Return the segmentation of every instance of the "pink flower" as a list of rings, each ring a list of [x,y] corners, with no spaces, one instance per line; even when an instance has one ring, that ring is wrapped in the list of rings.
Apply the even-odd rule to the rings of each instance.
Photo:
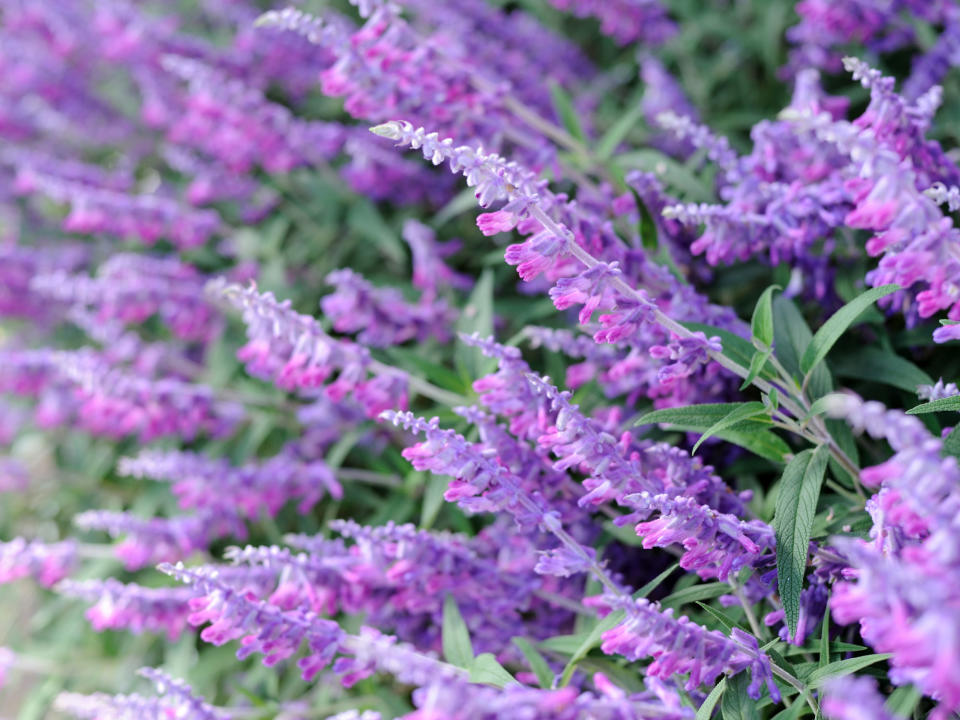
[[[484,213],[477,217],[477,225],[481,232],[486,236],[491,236],[503,232],[511,231],[517,224],[518,217],[511,213],[503,210],[494,212]]]

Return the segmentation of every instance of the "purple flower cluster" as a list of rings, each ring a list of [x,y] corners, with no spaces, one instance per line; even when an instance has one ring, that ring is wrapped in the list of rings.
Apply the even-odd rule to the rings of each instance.
[[[960,468],[955,457],[941,457],[942,440],[929,434],[919,419],[851,395],[837,396],[830,411],[846,420],[854,429],[887,440],[895,453],[887,462],[861,471],[863,484],[880,489],[867,504],[874,523],[869,541],[837,538],[838,548],[848,559],[852,569],[847,575],[848,581],[837,586],[829,602],[835,617],[841,623],[859,622],[864,639],[880,652],[891,652],[891,678],[896,684],[912,683],[939,701],[942,716],[960,707],[960,687],[951,668],[960,635],[960,611],[953,590],[960,576],[956,521],[960,504]]]
[[[81,718],[296,718],[351,707],[336,720],[528,720],[683,720],[755,710],[756,716],[895,717],[870,679],[829,675],[883,652],[899,706],[943,720],[960,710],[960,479],[955,378],[943,342],[960,337],[960,172],[952,137],[935,118],[960,63],[960,10],[950,0],[799,0],[788,32],[791,99],[782,113],[738,133],[749,106],[728,114],[729,88],[772,80],[777,37],[679,26],[697,4],[642,0],[552,0],[540,7],[483,0],[350,0],[317,13],[245,0],[201,0],[175,6],[130,0],[0,1],[0,529],[0,584],[33,580],[40,612],[11,628],[11,650],[0,648],[0,674],[54,675],[57,712]],[[99,688],[83,687],[43,623],[82,604],[92,629],[148,635],[135,644],[76,637]],[[174,667],[188,656],[166,651],[172,643],[199,659],[194,683],[216,706],[161,670],[141,669],[157,695],[111,694],[136,688],[93,656],[144,651]],[[910,414],[832,387],[858,369],[860,344],[835,335],[859,319],[870,365],[852,388],[885,384],[929,403]],[[862,286],[898,285],[872,315],[825,314]],[[773,26],[790,8],[764,2],[703,10],[704,18],[762,10]],[[718,33],[717,55],[744,62],[744,78],[699,65]],[[786,287],[780,300],[763,294],[749,326],[743,320],[766,273]],[[862,86],[863,103],[826,92],[851,81],[824,76],[844,69]],[[237,665],[227,666],[188,634],[214,645],[237,642]],[[555,29],[576,25],[576,38],[596,29],[613,41],[576,43]],[[923,348],[916,327],[941,314],[945,319]],[[883,68],[911,69],[901,85],[848,50]],[[71,526],[89,541],[42,542]],[[482,210],[473,223],[458,217],[474,199]]]

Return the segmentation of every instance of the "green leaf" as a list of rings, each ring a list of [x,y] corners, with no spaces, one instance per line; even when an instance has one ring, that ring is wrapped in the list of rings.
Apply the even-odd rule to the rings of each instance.
[[[870,381],[887,385],[912,393],[916,392],[917,386],[933,384],[933,380],[927,373],[913,363],[890,352],[875,348],[861,348],[854,354],[830,362],[835,375]]]
[[[548,83],[553,105],[564,128],[575,138],[583,143],[587,143],[587,137],[580,122],[579,115],[569,95],[561,85],[551,79]]]
[[[820,642],[820,653],[818,663],[820,667],[824,667],[830,664],[830,643],[829,634],[830,616],[829,605],[825,612],[822,623],[822,628]]]
[[[815,450],[809,449],[798,454],[787,464],[780,481],[773,525],[775,531],[778,578],[778,587],[785,613],[787,625],[791,635],[795,635],[799,618],[799,604],[809,549],[810,535],[818,499],[827,464],[828,449],[824,444]]]
[[[439,228],[454,218],[461,214],[470,210],[476,210],[477,204],[474,188],[465,188],[444,205],[429,222],[435,228]]]
[[[749,407],[754,413],[757,405],[765,414],[765,409],[760,402],[751,402],[747,403],[716,403],[698,404],[681,407],[667,408],[646,413],[635,422],[636,426],[655,423],[667,423],[705,430],[709,429],[732,413],[743,407]],[[747,421],[757,424],[770,424],[770,420],[765,417]],[[744,422],[742,417],[738,422]]]
[[[796,377],[800,377],[800,357],[803,350],[809,345],[813,336],[801,314],[791,300],[780,295],[773,300],[775,355],[785,369]],[[808,382],[808,388],[814,400],[832,391],[833,387],[831,376],[825,365],[819,365],[814,370]]]
[[[907,411],[907,414],[913,415],[924,414],[943,411],[960,411],[960,396],[952,396],[931,401],[914,407]]]
[[[512,684],[518,684],[516,679],[498,662],[492,653],[482,653],[473,660],[469,667],[469,680],[474,683],[490,685],[499,688]]]
[[[799,697],[794,699],[793,703],[787,708],[786,708],[772,717],[771,720],[796,720],[808,705]]]
[[[731,592],[730,586],[724,583],[716,582],[712,582],[693,586],[677,591],[668,596],[661,601],[662,607],[678,607],[684,604],[691,603],[700,600],[709,600]]]
[[[773,352],[771,347],[766,350],[761,352],[757,351],[751,359],[747,375],[741,384],[739,389],[744,390],[751,385],[763,369],[767,364]]]
[[[425,488],[421,508],[421,515],[419,527],[423,529],[430,529],[444,503],[444,494],[449,485],[451,478],[447,476],[430,473],[426,478],[424,484]]]
[[[827,679],[832,677],[852,674],[873,664],[889,659],[892,654],[875,654],[871,655],[833,662],[826,666],[815,669],[806,679],[807,686],[811,688],[821,687]]]
[[[922,696],[915,686],[910,684],[899,687],[891,693],[887,700],[886,705],[887,710],[893,714],[900,717],[910,717],[917,706]]]
[[[375,204],[365,198],[360,198],[353,201],[347,214],[346,221],[348,227],[372,245],[378,248],[383,255],[396,265],[401,265],[406,262],[406,252],[402,242],[393,228],[388,224]]]
[[[554,636],[546,639],[540,642],[539,646],[546,651],[563,655],[572,656],[585,641],[591,632],[581,632],[575,634]]]
[[[726,689],[726,678],[721,678],[720,682],[713,688],[696,712],[695,720],[710,720],[714,709]]]
[[[960,425],[957,425],[943,441],[942,448],[943,454],[950,455],[960,458]]]
[[[881,298],[894,292],[900,287],[895,284],[890,284],[868,290],[842,307],[827,320],[818,330],[809,344],[804,351],[800,361],[800,370],[805,375],[824,359],[830,350],[844,332],[856,321],[859,316],[875,302]]]
[[[542,655],[526,638],[520,637],[513,637],[512,641],[524,656],[535,675],[541,688],[548,689],[552,686],[554,675],[548,664]]]
[[[749,681],[746,673],[741,673],[728,679],[728,686],[721,699],[721,715],[724,720],[759,720],[757,702],[750,698],[747,692]]]
[[[456,328],[458,332],[468,334],[477,333],[482,337],[493,335],[493,302],[494,278],[491,269],[485,269],[479,278],[461,312]],[[466,374],[471,382],[489,373],[496,365],[496,360],[484,357],[479,349],[458,342],[454,352],[455,362]]]
[[[474,653],[467,626],[452,595],[448,595],[444,598],[443,611],[442,634],[442,645],[444,657],[449,663],[465,669],[473,667]]]
[[[753,338],[768,348],[772,346],[774,338],[774,326],[772,306],[773,292],[780,289],[780,285],[772,285],[765,290],[757,301],[751,320],[751,331]]]
[[[720,623],[727,633],[728,632],[738,625],[737,623],[724,613],[700,601],[696,601],[696,604],[703,610]]]
[[[647,583],[634,593],[632,597],[635,599],[645,598],[674,572],[679,566],[679,562],[676,562]]]
[[[725,416],[710,426],[701,436],[697,441],[691,450],[691,454],[695,454],[697,450],[703,441],[723,430],[734,426],[743,421],[760,416],[764,418],[768,418],[766,407],[759,401],[740,403],[739,405]]]
[[[744,421],[734,427],[716,432],[716,437],[744,448],[761,457],[776,463],[782,463],[785,456],[792,451],[783,439],[768,430],[764,429],[760,423],[753,421]],[[688,432],[700,432],[704,428],[679,425],[673,425],[670,429]]]
[[[598,644],[603,633],[612,629],[624,619],[625,615],[622,609],[611,613],[597,623],[594,627],[581,642],[579,646],[575,649],[563,671],[559,685],[564,688],[569,682],[577,665]]]
[[[643,104],[638,102],[619,118],[599,140],[595,149],[595,155],[600,162],[605,162],[612,157],[617,148],[637,122],[643,115]]]

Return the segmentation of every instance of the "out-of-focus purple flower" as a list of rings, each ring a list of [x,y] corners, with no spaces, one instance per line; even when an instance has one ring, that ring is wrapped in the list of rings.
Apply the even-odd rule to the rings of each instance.
[[[261,166],[268,172],[287,172],[296,167],[327,161],[338,153],[344,141],[344,128],[340,124],[304,121],[296,118],[288,109],[267,100],[260,90],[245,85],[241,80],[232,78],[201,62],[184,57],[166,56],[163,60],[163,68],[188,83],[188,90],[184,103],[185,112],[174,118],[168,129],[168,138],[172,143],[193,147],[217,159],[234,172],[247,173],[255,166]]]
[[[401,205],[409,205],[426,202],[434,206],[440,206],[452,196],[453,181],[449,176],[437,173],[419,163],[409,161],[393,152],[379,138],[373,137],[364,129],[360,128],[348,135],[343,148],[348,161],[339,168],[340,174],[353,191],[375,200],[392,202]]]
[[[109,695],[102,693],[87,695],[69,692],[60,693],[53,704],[57,710],[82,720],[121,720],[125,718],[183,718],[187,720],[229,720],[230,714],[215,708],[193,694],[191,687],[182,681],[171,677],[162,671],[152,668],[143,668],[137,672],[152,682],[161,697],[147,698],[136,694],[124,695]]]
[[[14,458],[0,456],[0,493],[11,492],[21,492],[28,487],[30,478],[26,468],[21,462]]]
[[[640,62],[640,74],[645,87],[641,105],[646,123],[652,127],[658,127],[658,118],[662,113],[671,112],[679,116],[687,117],[695,122],[699,122],[699,114],[693,106],[678,82],[655,56],[645,53]],[[682,138],[673,133],[657,133],[651,140],[651,144],[666,153],[680,159],[685,159],[693,153],[696,146],[687,138]]]
[[[484,144],[497,143],[502,125],[511,123],[503,108],[499,88],[489,83],[482,87],[473,82],[472,64],[468,59],[459,57],[447,38],[438,33],[421,33],[403,19],[394,5],[379,4],[371,8],[364,24],[353,34],[324,32],[330,21],[298,13],[296,21],[290,21],[293,15],[274,12],[263,15],[261,23],[290,29],[303,35],[334,53],[337,61],[321,73],[321,88],[326,95],[343,97],[345,110],[352,116],[375,122],[399,116],[442,129],[448,134],[459,132]]]
[[[460,248],[460,243],[452,241],[440,244],[436,239],[436,233],[429,227],[411,218],[404,223],[402,236],[409,246],[412,254],[413,269],[412,278],[414,286],[428,293],[436,293],[440,288],[449,287],[462,290],[468,290],[473,284],[472,278],[452,270],[442,260],[455,252]]]
[[[601,23],[601,31],[623,45],[638,43],[655,46],[663,43],[675,34],[676,26],[668,17],[666,9],[659,0],[550,0],[551,4],[580,18],[594,17]]]
[[[877,692],[876,681],[868,677],[845,675],[830,679],[825,686],[821,706],[825,716],[834,720],[900,720],[900,716],[892,714],[885,708],[883,697]]]
[[[339,654],[345,655],[338,659],[334,669],[343,676],[343,683],[350,685],[378,670],[393,674],[398,681],[418,685],[425,685],[435,680],[451,680],[464,676],[464,671],[442,663],[370,628],[363,628],[358,635],[347,635],[335,622],[319,618],[315,613],[304,609],[284,610],[234,589],[219,579],[217,571],[212,569],[192,569],[164,564],[160,569],[192,587],[197,595],[190,603],[192,613],[188,621],[195,626],[210,623],[201,634],[202,639],[217,646],[242,637],[238,658],[243,659],[255,653],[264,655],[263,664],[271,666],[294,655],[306,640],[307,654],[297,662],[305,680],[311,680]]]
[[[169,480],[182,508],[198,510],[216,508],[228,505],[236,507],[250,520],[257,520],[263,510],[274,517],[287,501],[298,500],[298,512],[307,513],[327,494],[338,499],[342,496],[342,490],[333,473],[323,460],[300,458],[295,445],[286,447],[275,456],[261,462],[252,461],[238,467],[231,466],[228,462],[185,451],[142,451],[136,457],[120,458],[117,473],[133,477]]]
[[[210,388],[169,378],[154,380],[133,375],[109,366],[89,351],[57,353],[54,361],[59,374],[76,385],[81,398],[78,419],[82,427],[94,434],[117,438],[135,434],[144,442],[170,435],[190,439],[202,434],[218,437],[230,432],[245,412],[239,404],[218,400]]]
[[[328,616],[341,612],[365,616],[368,622],[424,649],[439,650],[444,595],[453,596],[469,628],[475,649],[499,654],[507,650],[519,624],[530,637],[545,637],[556,629],[548,617],[525,620],[520,613],[539,606],[533,593],[546,582],[530,574],[535,558],[517,567],[500,560],[482,538],[473,541],[453,534],[419,531],[410,525],[361,526],[351,521],[337,521],[332,528],[353,544],[311,536],[290,536],[286,541],[306,552],[294,553],[280,546],[231,548],[225,556],[239,566],[271,568],[279,579],[268,599],[285,610],[303,607]]]
[[[896,453],[884,464],[861,470],[861,480],[868,486],[882,485],[880,491],[866,504],[874,523],[869,541],[836,537],[834,543],[853,569],[845,574],[849,581],[836,585],[829,602],[835,619],[841,623],[859,622],[863,639],[879,652],[891,652],[891,679],[898,684],[910,682],[941,703],[936,714],[944,716],[960,707],[960,685],[953,670],[960,655],[960,609],[954,589],[960,580],[960,553],[956,523],[960,507],[960,468],[955,457],[941,457],[942,441],[930,434],[917,418],[849,394],[832,396],[828,412],[844,419],[854,428],[887,440]]]
[[[912,16],[932,23],[943,22],[950,12],[951,3],[938,0],[895,0],[880,2],[873,0],[803,0],[796,5],[796,11],[800,18],[799,24],[787,30],[787,39],[794,45],[786,71],[788,75],[811,67],[836,72],[841,69],[842,49],[851,44],[864,45],[876,52],[891,52],[912,43],[915,37],[913,28],[908,20]]]
[[[162,562],[173,562],[187,558],[196,552],[207,550],[213,541],[225,537],[244,539],[247,534],[246,526],[236,511],[224,504],[214,509],[205,509],[193,515],[179,515],[169,518],[156,517],[147,519],[135,516],[129,513],[100,510],[86,511],[74,516],[74,524],[81,529],[91,531],[103,531],[115,538],[123,536],[123,540],[115,546],[114,551],[130,571]]]
[[[920,385],[917,389],[917,394],[918,398],[929,401],[932,401],[960,395],[960,390],[956,383],[944,383],[941,377],[934,385]]]
[[[8,542],[0,543],[0,583],[10,582],[26,577],[30,577],[47,588],[54,585],[72,572],[78,561],[76,543],[70,540],[53,543],[45,543],[38,541],[28,541],[22,538],[16,538]]]
[[[644,718],[660,718],[664,720],[680,720],[693,718],[693,709],[682,705],[676,691],[664,684],[656,684],[655,679],[648,682],[649,690],[629,695],[598,674],[593,678],[599,692],[580,691],[570,686],[558,689],[539,689],[514,684],[498,689],[478,684],[450,683],[446,684],[432,683],[414,690],[413,701],[418,710],[401,717],[405,720],[437,720],[456,717],[485,718],[504,720],[515,717],[522,717],[528,720],[585,720],[589,718],[604,718],[610,720],[640,720]]]
[[[51,309],[50,304],[31,291],[31,284],[36,276],[48,273],[78,271],[86,261],[88,254],[84,248],[60,243],[56,247],[44,246],[24,246],[3,242],[0,245],[0,317],[27,317],[39,321],[49,317]]]
[[[425,295],[416,304],[405,301],[401,293],[393,288],[376,288],[357,273],[349,269],[341,269],[328,274],[326,282],[335,287],[335,291],[321,299],[321,310],[332,322],[335,331],[348,334],[356,333],[358,341],[371,347],[385,347],[401,344],[410,340],[425,341],[431,337],[443,342],[450,339],[450,328],[455,320],[456,312],[441,298],[431,298]]]
[[[72,275],[62,272],[36,275],[30,288],[44,296],[94,310],[99,320],[138,324],[157,313],[175,335],[187,340],[208,340],[217,327],[216,315],[206,299],[203,290],[206,278],[193,267],[174,258],[156,257],[120,253],[112,256],[99,266],[96,277]]]
[[[138,635],[142,632],[164,633],[170,641],[176,640],[187,626],[188,601],[192,595],[190,590],[182,587],[168,588],[153,588],[132,584],[124,584],[112,578],[106,580],[62,581],[56,587],[57,592],[93,603],[86,613],[86,617],[97,632],[107,629],[126,630]]]
[[[124,238],[132,238],[148,246],[154,245],[159,239],[167,239],[179,248],[188,249],[202,245],[221,228],[220,214],[213,210],[201,210],[188,207],[173,199],[157,194],[131,194],[95,187],[72,181],[66,181],[54,176],[38,174],[33,181],[35,192],[57,202],[69,205],[70,209],[62,224],[63,229],[68,232],[84,234],[104,233]]]

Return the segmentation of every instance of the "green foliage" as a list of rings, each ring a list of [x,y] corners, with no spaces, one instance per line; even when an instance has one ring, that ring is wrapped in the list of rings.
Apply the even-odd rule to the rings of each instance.
[[[465,669],[472,666],[474,659],[474,652],[468,629],[454,598],[448,594],[444,599],[443,610],[442,639],[443,654],[445,659],[452,664]]]
[[[821,446],[814,450],[805,450],[794,457],[787,465],[780,480],[776,512],[773,522],[776,538],[778,587],[791,635],[796,633],[800,609],[799,604],[809,549],[809,544],[813,520],[827,464],[827,446]]]
[[[721,714],[722,720],[759,720],[759,714],[757,704],[747,693],[747,687],[749,683],[749,679],[745,673],[741,673],[728,680],[726,688],[720,700]]]
[[[800,371],[806,376],[819,363],[823,360],[840,337],[857,319],[860,315],[879,299],[899,290],[899,286],[891,284],[872,289],[865,292],[845,305],[827,320],[817,331],[804,351],[800,361]]]

